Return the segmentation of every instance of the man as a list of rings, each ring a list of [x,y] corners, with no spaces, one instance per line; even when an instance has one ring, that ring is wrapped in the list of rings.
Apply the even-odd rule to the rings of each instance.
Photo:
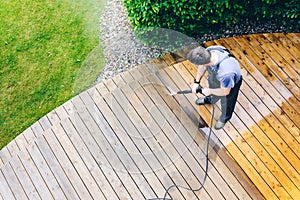
[[[196,93],[196,89],[198,88],[200,81],[206,71],[208,71],[208,80],[209,88],[202,88],[202,93],[206,97],[197,99],[196,102],[197,105],[212,104],[216,103],[217,101],[221,99],[221,115],[214,127],[217,130],[222,129],[227,121],[231,119],[237,99],[239,90],[242,83],[242,78],[239,63],[234,57],[228,50],[221,46],[213,46],[206,48],[206,49],[200,46],[188,52],[187,58],[189,61],[198,66],[198,70],[192,88],[193,93]]]

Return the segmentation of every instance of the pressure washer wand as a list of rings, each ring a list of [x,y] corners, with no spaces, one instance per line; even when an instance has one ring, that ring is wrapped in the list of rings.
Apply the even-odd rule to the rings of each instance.
[[[192,92],[191,88],[190,90],[186,90],[180,91],[177,92],[172,94],[172,95],[179,94],[187,94],[192,93]],[[202,95],[202,89],[204,89],[200,86],[196,89],[196,93],[201,93]]]

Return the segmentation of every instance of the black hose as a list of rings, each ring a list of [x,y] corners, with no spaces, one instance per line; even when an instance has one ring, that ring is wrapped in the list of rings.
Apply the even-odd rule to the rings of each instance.
[[[146,199],[149,200],[173,200],[172,197],[170,198],[166,198],[167,195],[172,188],[176,187],[178,190],[179,188],[184,189],[192,192],[196,192],[201,190],[204,186],[208,173],[208,168],[209,160],[208,156],[209,150],[209,144],[212,131],[212,127],[214,116],[215,109],[213,104],[212,106],[212,115],[210,125],[210,129],[207,141],[206,152],[206,159],[205,174],[202,182],[200,187],[198,189],[194,189],[178,185],[175,184],[170,186],[170,187],[166,189],[165,193],[163,198],[158,198]],[[171,196],[170,194],[168,195]]]

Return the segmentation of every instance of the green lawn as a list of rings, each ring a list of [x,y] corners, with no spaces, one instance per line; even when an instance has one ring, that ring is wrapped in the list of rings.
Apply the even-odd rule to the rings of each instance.
[[[0,52],[1,52],[0,63],[0,149],[37,120],[78,93],[93,84],[96,78],[102,70],[104,63],[101,45],[99,43],[98,33],[99,25],[99,16],[106,0],[5,0],[0,0],[1,5],[0,10]]]

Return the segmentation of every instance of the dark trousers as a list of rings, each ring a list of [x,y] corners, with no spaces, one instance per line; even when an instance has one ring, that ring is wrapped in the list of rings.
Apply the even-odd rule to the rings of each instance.
[[[226,123],[229,119],[230,120],[234,111],[235,105],[236,104],[239,91],[240,87],[242,83],[242,76],[240,79],[230,91],[230,93],[226,96],[206,96],[204,102],[207,104],[214,104],[219,100],[221,99],[221,113],[222,113],[219,120],[222,122]],[[210,83],[209,84],[210,86]]]

